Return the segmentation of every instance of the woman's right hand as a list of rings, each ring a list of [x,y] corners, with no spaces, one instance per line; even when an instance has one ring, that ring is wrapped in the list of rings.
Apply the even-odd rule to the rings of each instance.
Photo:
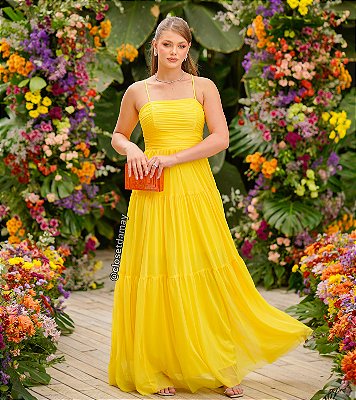
[[[126,154],[127,155],[128,173],[129,177],[131,177],[131,173],[133,172],[136,179],[139,177],[142,179],[144,175],[148,175],[148,158],[140,148],[135,144],[131,142],[131,143],[127,149]]]

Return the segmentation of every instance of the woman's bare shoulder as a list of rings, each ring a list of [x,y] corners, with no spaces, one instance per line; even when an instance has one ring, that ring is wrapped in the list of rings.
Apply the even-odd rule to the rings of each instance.
[[[194,76],[195,80],[197,89],[197,93],[198,92],[202,93],[203,97],[204,100],[210,96],[215,94],[219,91],[218,90],[215,83],[210,79],[206,77]]]

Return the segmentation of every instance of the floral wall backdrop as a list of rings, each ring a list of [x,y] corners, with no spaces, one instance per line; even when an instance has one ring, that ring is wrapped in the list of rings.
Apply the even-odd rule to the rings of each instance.
[[[310,244],[318,233],[335,229],[339,217],[350,230],[354,225],[354,199],[350,184],[356,178],[353,166],[355,162],[354,113],[351,102],[354,98],[354,89],[350,91],[351,77],[346,67],[349,61],[346,55],[347,43],[335,30],[351,15],[349,10],[334,11],[336,2],[305,1],[291,0],[284,2],[277,0],[271,1],[237,2],[230,13],[240,18],[250,15],[252,23],[247,26],[245,41],[250,50],[244,57],[243,66],[246,72],[244,79],[248,98],[239,100],[244,106],[231,124],[230,152],[243,157],[249,165],[247,176],[254,184],[246,197],[237,191],[230,196],[224,196],[224,203],[230,203],[229,215],[238,212],[241,220],[232,230],[237,245],[241,250],[243,256],[250,260],[251,271],[256,282],[262,281],[266,287],[285,284],[300,288],[302,281],[290,272],[293,265],[299,261],[303,247]]]
[[[108,218],[119,220],[119,212],[116,208],[121,199],[119,190],[104,181],[104,177],[119,170],[115,165],[105,162],[105,151],[97,142],[104,134],[94,123],[94,103],[100,99],[98,75],[94,73],[98,55],[105,52],[106,43],[111,31],[111,21],[104,16],[109,7],[105,1],[28,1],[18,1],[17,7],[6,7],[2,9],[0,36],[0,75],[1,89],[7,117],[0,121],[0,202],[0,219],[3,225],[2,236],[8,237],[9,243],[18,243],[30,233],[37,238],[45,232],[55,237],[57,247],[65,259],[67,279],[66,285],[72,289],[97,287],[92,275],[102,265],[94,256],[99,243],[94,230],[109,238],[113,239],[113,227]]]

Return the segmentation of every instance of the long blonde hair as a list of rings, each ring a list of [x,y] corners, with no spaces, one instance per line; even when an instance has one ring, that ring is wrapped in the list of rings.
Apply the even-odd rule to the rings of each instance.
[[[192,40],[192,35],[188,24],[185,20],[181,18],[176,16],[167,17],[159,23],[156,29],[155,35],[151,42],[150,54],[151,52],[150,74],[153,75],[157,72],[158,68],[158,56],[154,56],[153,40],[157,41],[160,37],[163,31],[167,30],[171,30],[177,33],[183,37],[189,44]],[[182,70],[193,75],[198,75],[198,68],[188,51],[187,59],[183,61],[182,66]]]

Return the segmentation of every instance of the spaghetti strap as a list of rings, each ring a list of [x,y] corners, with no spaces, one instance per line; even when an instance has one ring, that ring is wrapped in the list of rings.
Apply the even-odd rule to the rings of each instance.
[[[150,98],[147,85],[146,78],[144,81],[146,89],[148,99],[149,103],[151,101]]]
[[[194,99],[196,99],[196,95],[194,81],[193,75],[191,74],[192,79],[192,83],[194,95]]]

